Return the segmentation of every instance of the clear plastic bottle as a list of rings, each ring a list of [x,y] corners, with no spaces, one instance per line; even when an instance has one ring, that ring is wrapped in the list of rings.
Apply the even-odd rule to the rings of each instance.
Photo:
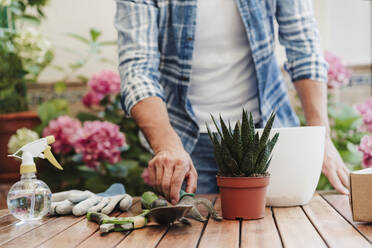
[[[37,157],[42,159],[46,158],[52,165],[61,170],[63,170],[62,166],[60,165],[51,152],[51,147],[48,145],[55,142],[54,136],[47,136],[47,137],[36,140],[23,146],[13,154],[7,156],[18,158],[22,160],[20,167],[21,180],[15,183],[8,192],[7,203],[9,211],[17,218],[23,221],[34,220],[38,220],[49,213],[51,202],[51,192],[48,186],[42,181],[37,179],[35,174],[37,171],[33,158]],[[16,155],[22,151],[22,157]]]
[[[24,221],[34,220],[38,220],[47,214],[48,214],[51,202],[51,192],[48,186],[42,181],[37,179],[34,172],[26,173],[21,175],[21,180],[14,184],[8,192],[7,203],[9,211],[17,218]]]

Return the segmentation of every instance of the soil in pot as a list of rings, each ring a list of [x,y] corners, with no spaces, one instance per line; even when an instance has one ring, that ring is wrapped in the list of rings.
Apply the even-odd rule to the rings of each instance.
[[[219,186],[221,198],[221,205],[223,218],[228,219],[242,219],[249,220],[262,218],[265,216],[266,194],[266,190],[269,183],[270,176],[254,177],[225,177],[217,176],[217,185]]]

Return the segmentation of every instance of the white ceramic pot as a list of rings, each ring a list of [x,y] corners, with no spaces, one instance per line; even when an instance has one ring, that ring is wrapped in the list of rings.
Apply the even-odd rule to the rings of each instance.
[[[268,170],[271,175],[269,185],[267,189],[266,206],[294,206],[307,204],[311,199],[315,191],[320,176],[324,155],[325,127],[295,127],[293,128],[273,128],[270,135],[270,139],[276,132],[280,133],[277,143],[272,153],[272,160]],[[262,129],[258,129],[259,133],[262,134]]]

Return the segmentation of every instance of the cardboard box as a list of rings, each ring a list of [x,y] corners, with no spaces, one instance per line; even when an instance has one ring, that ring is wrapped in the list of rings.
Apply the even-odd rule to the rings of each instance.
[[[367,222],[372,222],[372,168],[368,168],[350,173],[350,203],[352,215],[354,221]]]

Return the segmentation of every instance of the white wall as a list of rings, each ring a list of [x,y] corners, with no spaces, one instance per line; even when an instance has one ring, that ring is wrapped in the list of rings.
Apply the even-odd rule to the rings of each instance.
[[[372,43],[371,16],[372,1],[356,0],[314,0],[314,12],[320,29],[322,47],[340,56],[348,65],[368,64],[372,64]],[[48,18],[44,23],[42,28],[56,48],[55,51],[56,58],[53,64],[65,66],[76,58],[63,49],[68,48],[80,49],[86,48],[78,42],[65,36],[65,33],[71,32],[87,36],[89,28],[94,27],[103,31],[102,40],[116,40],[116,32],[113,25],[113,20],[115,12],[115,4],[114,0],[51,0],[50,5],[46,9],[46,14]],[[89,75],[104,68],[110,68],[116,71],[116,66],[104,64],[90,63],[81,73]],[[63,74],[51,69],[46,69],[41,76],[41,81],[55,81],[62,78]],[[104,50],[104,55],[117,62],[116,47],[113,46]],[[278,58],[281,62],[285,60],[284,49],[277,45],[278,54]]]

